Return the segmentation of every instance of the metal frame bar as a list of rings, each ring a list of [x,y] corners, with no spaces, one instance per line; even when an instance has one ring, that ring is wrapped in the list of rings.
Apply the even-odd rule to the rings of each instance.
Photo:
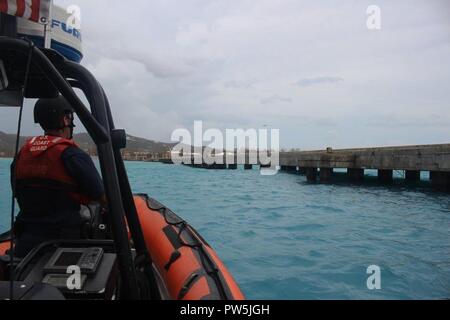
[[[153,268],[152,267],[152,259],[148,251],[144,236],[137,212],[132,191],[123,159],[119,148],[117,148],[113,145],[114,155],[121,193],[123,205],[125,209],[126,218],[133,238],[135,248],[138,256],[144,256],[144,272],[149,281],[151,298],[153,300],[161,300],[161,294],[159,290]],[[104,91],[103,91],[108,119],[111,131],[115,129],[114,123],[109,102]]]

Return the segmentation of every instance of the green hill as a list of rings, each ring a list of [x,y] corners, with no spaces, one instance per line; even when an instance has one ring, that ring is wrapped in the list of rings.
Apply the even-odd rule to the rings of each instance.
[[[176,144],[158,142],[154,141],[129,135],[127,135],[127,146],[125,150],[129,152],[137,152],[160,153],[168,151]],[[15,134],[8,134],[0,131],[0,157],[9,157],[13,156],[14,152],[16,136]],[[95,152],[95,146],[93,142],[87,133],[82,133],[74,135],[75,141],[82,149],[91,153]],[[27,137],[21,137],[20,141],[20,145],[22,145]]]

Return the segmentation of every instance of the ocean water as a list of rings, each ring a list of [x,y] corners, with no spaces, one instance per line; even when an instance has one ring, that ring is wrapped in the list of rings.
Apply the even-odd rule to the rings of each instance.
[[[308,184],[304,176],[286,173],[269,176],[260,175],[258,170],[208,170],[156,163],[128,162],[127,167],[134,192],[146,193],[163,203],[193,225],[214,248],[230,270],[248,298],[254,299],[450,299],[450,194],[434,192],[426,185],[411,188],[397,182],[392,187],[380,186],[370,181],[361,185],[353,185],[343,181],[331,184]],[[10,208],[9,171],[10,159],[0,159],[0,232],[7,230]],[[371,265],[379,265],[381,272],[381,290],[367,289],[367,268]]]

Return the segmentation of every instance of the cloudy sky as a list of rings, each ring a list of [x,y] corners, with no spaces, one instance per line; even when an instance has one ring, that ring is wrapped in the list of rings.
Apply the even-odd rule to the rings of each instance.
[[[348,147],[440,143],[450,142],[450,1],[336,0],[325,1],[279,0],[149,0],[116,1],[98,0],[55,0],[60,5],[78,4],[81,8],[85,59],[81,62],[93,72],[105,88],[110,99],[118,127],[123,127],[131,134],[162,141],[169,141],[173,129],[192,128],[194,120],[203,120],[206,128],[280,128],[281,147],[298,148]],[[368,30],[366,8],[373,4],[381,8],[381,30]],[[0,130],[13,132],[16,110],[0,110]],[[38,132],[31,120],[31,108],[27,108],[25,120],[25,134]]]

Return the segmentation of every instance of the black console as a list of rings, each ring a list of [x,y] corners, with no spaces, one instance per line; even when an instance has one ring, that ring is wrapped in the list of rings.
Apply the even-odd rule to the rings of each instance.
[[[83,240],[70,243],[55,242],[44,244],[34,251],[22,261],[18,267],[17,280],[29,284],[39,283],[57,288],[69,299],[111,299],[115,297],[116,293],[116,286],[118,281],[117,258],[111,241],[89,240]]]
[[[95,273],[100,262],[103,256],[103,249],[99,247],[89,247],[87,248],[58,248],[53,255],[48,261],[44,268],[44,271],[46,274],[51,273],[61,273],[65,274],[70,266],[78,266],[83,274],[91,274]]]

